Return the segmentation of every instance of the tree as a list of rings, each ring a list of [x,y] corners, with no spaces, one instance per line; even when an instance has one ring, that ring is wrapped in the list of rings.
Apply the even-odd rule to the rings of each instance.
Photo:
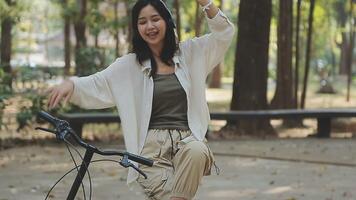
[[[352,2],[355,0],[350,0],[350,21],[349,19],[350,24],[349,29],[350,29],[349,34],[349,42],[348,49],[346,57],[346,65],[348,77],[347,80],[347,99],[345,100],[349,101],[350,99],[350,91],[352,79],[352,70],[353,54],[355,42],[355,26],[356,16],[353,15],[354,7],[354,3],[356,3],[356,2]]]
[[[126,22],[127,35],[128,47],[129,51],[132,49],[131,44],[132,46],[131,40],[132,42],[132,25],[131,20],[132,22],[131,15],[131,9],[133,5],[135,2],[135,0],[128,0],[124,1],[124,7],[125,5],[127,24]]]
[[[238,30],[235,67],[233,89],[233,95],[231,103],[231,110],[264,110],[268,108],[267,101],[267,93],[268,59],[269,43],[271,16],[271,9],[272,5],[271,0],[241,0],[238,17]],[[238,121],[229,121],[226,127],[227,128],[236,126],[238,133],[242,134],[257,135],[274,134],[273,128],[270,124],[269,120],[257,120],[253,121],[242,120]]]
[[[341,30],[341,42],[337,43],[341,51],[340,56],[339,70],[339,74],[344,75],[348,74],[347,73],[347,66],[346,66],[349,42],[347,36],[346,28],[347,24],[347,12],[346,10],[347,0],[336,0],[333,4],[333,6],[336,11],[336,19],[339,30]]]
[[[277,47],[278,45],[277,54],[277,80],[276,91],[273,98],[271,103],[271,107],[275,109],[282,109],[295,108],[295,97],[293,91],[294,86],[293,83],[292,58],[293,58],[292,52],[293,44],[293,0],[279,0],[279,12],[277,38]],[[284,120],[284,125],[291,124],[290,120]]]
[[[299,82],[299,68],[300,50],[300,26],[301,10],[301,6],[302,0],[297,0],[297,8],[296,27],[295,46],[295,60],[294,79],[294,100],[295,100],[294,104],[295,108],[298,108],[298,100]]]
[[[65,63],[64,72],[65,75],[69,75],[70,71],[71,64],[71,51],[70,32],[71,28],[70,27],[71,19],[70,21],[71,15],[70,10],[68,7],[68,0],[62,0],[63,15],[64,27],[64,59]]]
[[[202,13],[200,9],[199,4],[197,1],[196,3],[195,20],[195,26],[194,24],[195,30],[195,36],[198,37],[201,35],[202,29],[201,31],[202,27],[202,23],[204,18],[204,14]]]
[[[115,47],[115,54],[116,58],[119,57],[119,50],[120,46],[119,48],[120,43],[119,36],[119,15],[118,10],[119,2],[118,0],[114,0],[113,4],[114,14],[114,31]]]
[[[181,21],[180,8],[180,4],[179,0],[174,0],[174,7],[176,19],[176,28],[178,36],[179,42],[181,39]]]
[[[1,22],[1,49],[0,62],[0,66],[3,70],[5,73],[10,74],[12,73],[11,65],[10,65],[12,50],[12,37],[11,32],[13,27],[14,21],[13,15],[12,17],[11,14],[8,14],[4,16]],[[16,5],[16,1],[12,0],[5,0],[6,5],[10,10]],[[10,78],[7,83],[4,84],[7,84],[11,89],[12,81]]]
[[[99,36],[104,26],[102,25],[105,24],[105,18],[102,14],[99,8],[100,0],[90,0],[89,3],[89,13],[87,17],[86,16],[86,20],[90,34],[93,36],[94,36],[94,46],[95,48],[99,48]]]
[[[307,44],[306,51],[305,68],[303,82],[303,88],[301,98],[301,108],[304,109],[305,107],[305,102],[307,89],[308,77],[310,69],[310,64],[311,50],[312,40],[313,28],[313,24],[314,16],[313,18],[315,5],[315,0],[310,0],[310,6],[308,20],[308,29]]]
[[[76,40],[76,46],[75,51],[76,57],[75,62],[76,60],[76,75],[80,75],[83,74],[84,68],[87,66],[82,66],[80,63],[82,62],[79,60],[81,56],[81,51],[87,47],[87,41],[85,31],[86,33],[86,25],[85,18],[87,14],[87,0],[76,0],[77,11],[74,23],[74,28]]]
[[[213,72],[212,70],[211,78],[209,86],[211,88],[220,88],[221,86],[221,77],[222,71],[221,73],[224,64],[223,63],[223,62],[219,64],[214,68]],[[220,0],[219,7],[222,11],[223,9],[223,5],[224,1],[222,0]]]

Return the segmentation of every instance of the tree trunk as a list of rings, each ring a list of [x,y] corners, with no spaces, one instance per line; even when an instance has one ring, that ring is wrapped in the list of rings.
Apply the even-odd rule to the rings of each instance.
[[[296,101],[296,97],[294,92],[293,71],[292,61],[293,57],[293,0],[279,0],[279,15],[277,37],[277,47],[278,45],[277,54],[277,84],[276,91],[271,103],[271,108],[278,109],[286,109],[297,108]],[[287,127],[293,127],[302,125],[300,120],[283,120],[283,125]]]
[[[6,73],[11,73],[11,68],[10,63],[11,59],[12,47],[12,37],[11,33],[13,25],[13,22],[11,17],[7,17],[2,21],[1,26],[1,66]]]
[[[346,75],[348,74],[347,63],[347,57],[349,44],[350,44],[348,40],[347,34],[348,33],[345,32],[341,33],[341,44],[339,45],[340,49],[340,57],[339,70],[339,74],[342,75]],[[343,28],[346,29],[346,27]]]
[[[99,33],[98,35],[94,35],[94,46],[97,50],[99,47]]]
[[[209,87],[212,88],[221,88],[221,84],[222,70],[224,65],[223,62],[216,66],[212,72]],[[223,10],[223,0],[220,0],[220,2],[219,6],[220,10]]]
[[[213,70],[211,75],[210,80],[209,88],[221,88],[221,83],[222,71],[223,65],[224,67],[223,63],[221,63],[217,65]]]
[[[131,51],[132,47],[131,48],[132,42],[131,43],[132,39],[132,29],[131,16],[131,12],[130,8],[131,8],[130,6],[131,0],[127,0],[129,1],[125,1],[125,3],[126,15],[127,15],[129,19],[127,25],[128,23],[127,27],[128,31],[127,38],[127,40],[129,44],[129,48],[128,46],[129,51]]]
[[[301,9],[301,4],[302,0],[298,0],[297,3],[297,11],[296,28],[295,47],[295,60],[294,79],[294,107],[297,108],[298,108],[298,100],[299,82],[299,68],[300,50],[300,27]]]
[[[346,64],[348,47],[349,43],[346,31],[347,19],[347,13],[345,7],[346,0],[342,1],[335,1],[334,6],[336,13],[336,19],[338,23],[338,27],[340,30],[344,30],[341,33],[341,41],[342,42],[338,43],[338,48],[339,46],[341,52],[340,53],[339,73],[341,75],[347,75],[347,68]]]
[[[87,12],[87,0],[77,0],[77,4],[79,8],[79,13],[77,17],[76,15],[76,20],[74,24],[74,27],[76,39],[76,75],[80,75],[83,73],[85,66],[80,66],[79,62],[78,61],[78,54],[81,50],[81,49],[86,47],[87,45],[87,41],[85,33],[86,31],[86,26],[85,19]]]
[[[269,38],[270,36],[271,10],[271,0],[241,0],[239,9],[238,24],[239,31],[238,31],[235,66],[233,90],[233,95],[231,105],[231,110],[264,110],[268,109],[267,100],[267,87],[268,65]],[[269,120],[240,120],[238,121],[229,121],[225,128],[229,129],[229,127],[237,126],[237,134],[258,135],[258,136],[275,135],[273,128],[270,124]]]
[[[64,12],[64,51],[64,62],[65,60],[64,74],[68,76],[69,74],[70,76],[71,58],[71,51],[70,32],[70,16]],[[67,0],[63,0],[63,9],[66,10],[68,5],[68,1]]]
[[[203,19],[204,19],[204,15],[201,11],[199,6],[200,6],[198,2],[196,2],[196,6],[195,19],[195,36],[198,37],[201,35],[201,31]]]
[[[277,54],[277,82],[276,91],[271,104],[271,107],[277,109],[282,109],[293,108],[294,99],[293,96],[293,88],[292,65],[292,47],[293,15],[293,0],[280,0],[279,7],[279,16],[277,36],[277,47],[278,45]]]
[[[12,72],[11,63],[10,65],[12,50],[12,37],[11,33],[13,25],[13,20],[10,16],[6,16],[3,20],[1,24],[1,48],[0,63],[0,67],[5,71],[3,72],[10,74],[10,76]],[[6,0],[6,2],[8,6],[12,6],[16,3],[15,2],[11,0]],[[6,84],[11,88],[12,88],[12,76],[9,77],[11,77]]]
[[[310,7],[308,21],[308,32],[307,41],[306,54],[305,69],[303,83],[303,88],[301,98],[301,108],[304,109],[305,107],[305,102],[307,89],[309,70],[310,72],[310,63],[312,39],[313,27],[313,17],[315,5],[315,0],[310,0]]]
[[[176,16],[176,28],[178,36],[179,41],[181,41],[181,22],[180,9],[180,5],[179,0],[174,0],[174,5]]]
[[[118,58],[120,53],[118,52],[120,51],[119,48],[120,48],[119,45],[120,40],[119,39],[119,31],[118,27],[116,27],[114,36],[115,42],[115,54],[116,58]],[[115,1],[113,6],[115,19],[115,22],[118,22],[119,20],[118,12],[118,8],[119,2],[117,1]]]
[[[346,60],[346,66],[348,70],[347,91],[347,102],[351,101],[350,100],[350,92],[352,80],[352,69],[353,55],[355,40],[355,22],[356,18],[353,14],[354,7],[353,0],[350,0],[350,20],[349,18],[350,23],[349,42]]]

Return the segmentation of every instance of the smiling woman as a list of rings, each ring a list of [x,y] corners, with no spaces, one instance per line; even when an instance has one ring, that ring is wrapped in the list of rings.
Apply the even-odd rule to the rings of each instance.
[[[153,49],[155,55],[159,55],[161,53],[157,51],[163,48],[164,40],[166,32],[166,24],[164,20],[163,19],[154,8],[150,5],[148,5],[148,6],[141,10],[138,21],[138,29],[140,34],[148,45],[149,45],[150,49]]]
[[[173,73],[173,63],[172,59],[179,48],[178,45],[178,41],[174,29],[175,25],[171,14],[162,1],[153,1],[149,3],[146,1],[139,1],[134,7],[132,11],[133,37],[133,52],[138,56],[138,60],[141,65],[143,61],[150,59],[152,63],[151,75],[153,75],[160,69],[161,69],[160,73]],[[162,67],[157,69],[157,65]]]
[[[116,106],[119,112],[127,151],[152,159],[156,162],[152,168],[137,165],[148,177],[147,181],[130,169],[127,181],[130,185],[136,181],[141,185],[149,199],[189,200],[193,198],[204,175],[209,175],[214,162],[214,158],[205,138],[209,121],[209,112],[206,101],[205,88],[205,82],[208,75],[218,63],[222,61],[234,35],[234,26],[224,14],[209,0],[197,0],[206,14],[208,23],[211,33],[201,37],[179,42],[175,33],[175,25],[171,14],[162,0],[138,0],[132,10],[133,44],[133,52],[118,59],[106,69],[102,71],[87,77],[74,77],[57,86],[49,89],[49,100],[47,105],[51,108],[57,106],[62,99],[70,101],[84,108],[93,109],[104,108]]]

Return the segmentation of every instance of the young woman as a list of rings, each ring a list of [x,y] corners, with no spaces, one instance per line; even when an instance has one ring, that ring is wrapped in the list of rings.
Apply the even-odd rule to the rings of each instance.
[[[134,170],[129,170],[127,182],[132,184],[135,180],[141,185],[149,199],[191,200],[195,195],[203,175],[209,175],[213,161],[213,156],[204,139],[208,128],[209,114],[205,96],[205,85],[207,76],[215,66],[221,62],[232,40],[234,33],[234,26],[222,12],[209,0],[196,0],[201,6],[206,15],[207,20],[211,33],[206,35],[179,43],[175,33],[175,25],[171,14],[164,3],[160,0],[138,0],[132,10],[133,43],[133,52],[118,59],[104,70],[87,77],[75,77],[49,89],[48,105],[50,109],[58,105],[60,101],[67,102],[68,100],[84,108],[97,109],[117,106],[120,116],[125,140],[125,144],[128,151],[155,160],[154,167],[139,166],[148,176],[147,180],[138,175]]]

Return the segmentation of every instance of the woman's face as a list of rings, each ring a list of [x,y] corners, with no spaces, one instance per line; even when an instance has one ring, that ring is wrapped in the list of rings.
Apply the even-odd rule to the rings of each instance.
[[[166,32],[166,24],[165,20],[164,20],[153,6],[149,5],[148,5],[142,9],[139,14],[138,21],[138,25],[137,23],[139,33],[143,39],[152,48],[162,48],[164,43],[164,39]]]

